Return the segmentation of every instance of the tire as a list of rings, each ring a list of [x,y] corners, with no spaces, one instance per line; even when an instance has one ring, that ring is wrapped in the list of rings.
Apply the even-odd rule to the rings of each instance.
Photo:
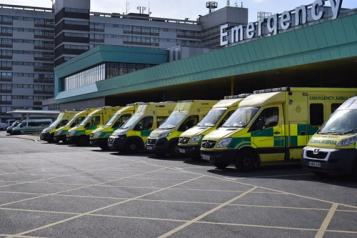
[[[214,166],[219,169],[222,170],[226,169],[228,167],[229,163],[225,162],[214,162]]]
[[[88,142],[86,137],[84,136],[80,136],[80,137],[77,144],[79,146],[84,146],[88,145]]]
[[[104,151],[106,151],[110,150],[108,145],[103,144],[103,145],[98,146]]]
[[[254,151],[246,150],[245,151],[239,152],[236,159],[235,164],[236,169],[240,171],[252,171],[257,170],[260,166],[260,159],[258,155]]]
[[[177,144],[178,143],[174,141],[174,142],[171,143],[169,147],[169,153],[168,153],[170,157],[176,158],[177,157],[180,155],[179,152],[179,148]]]
[[[143,148],[143,144],[139,139],[133,138],[131,139],[129,139],[126,145],[125,152],[131,154],[135,154],[140,152],[140,150],[141,152]]]

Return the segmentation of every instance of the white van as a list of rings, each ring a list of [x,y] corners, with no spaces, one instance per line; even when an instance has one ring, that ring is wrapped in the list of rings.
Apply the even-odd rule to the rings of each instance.
[[[52,119],[30,119],[26,120],[23,120],[20,124],[13,128],[10,134],[14,135],[25,134],[39,133],[44,129],[48,127],[53,121]]]

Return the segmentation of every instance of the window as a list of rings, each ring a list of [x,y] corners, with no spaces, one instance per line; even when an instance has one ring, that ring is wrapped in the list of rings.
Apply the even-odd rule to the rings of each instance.
[[[178,131],[185,131],[191,128],[197,124],[199,120],[199,117],[196,115],[192,116],[191,116],[186,119],[179,128]]]
[[[331,103],[331,114],[337,110],[337,108],[342,104],[337,103],[333,103],[332,105]]]
[[[112,127],[113,127],[113,129],[119,128],[126,123],[131,116],[131,114],[127,114],[123,115],[116,121]]]
[[[162,123],[166,122],[164,121],[169,117],[157,117],[157,127],[160,127]]]
[[[68,120],[62,120],[56,127],[56,129],[61,128],[59,127],[65,126],[68,122]]]
[[[319,126],[323,124],[324,120],[324,111],[323,104],[311,104],[310,107],[310,124],[314,126]]]
[[[91,118],[90,122],[86,124],[85,128],[87,129],[93,127],[95,127],[100,124],[100,118],[101,120],[100,116],[95,116]]]
[[[251,131],[261,130],[274,127],[278,125],[279,119],[279,109],[276,107],[272,108],[270,108],[264,109],[260,115],[256,120],[253,125],[251,129]]]
[[[135,127],[134,130],[138,131],[145,130],[150,130],[152,128],[153,124],[153,118],[151,115],[150,117],[146,117],[141,120]]]

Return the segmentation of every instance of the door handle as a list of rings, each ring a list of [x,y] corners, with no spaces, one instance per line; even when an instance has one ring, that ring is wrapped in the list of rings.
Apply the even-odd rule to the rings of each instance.
[[[280,131],[276,131],[275,133],[274,131],[274,135],[278,135],[282,133]]]

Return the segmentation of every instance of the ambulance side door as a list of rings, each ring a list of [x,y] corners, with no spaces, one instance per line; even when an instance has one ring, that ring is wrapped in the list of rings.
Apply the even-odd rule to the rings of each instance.
[[[260,158],[262,162],[271,162],[284,160],[285,152],[285,135],[283,107],[279,104],[280,105],[272,105],[263,109],[260,114],[256,119],[250,129],[251,137],[251,141],[254,148],[258,151]]]

